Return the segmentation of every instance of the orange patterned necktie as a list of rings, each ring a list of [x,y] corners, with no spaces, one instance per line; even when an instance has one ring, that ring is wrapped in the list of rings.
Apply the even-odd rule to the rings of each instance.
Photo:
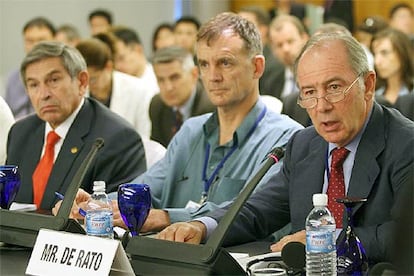
[[[327,193],[328,197],[328,208],[332,213],[335,219],[336,224],[336,228],[342,228],[342,220],[344,209],[344,205],[335,201],[335,199],[339,198],[343,198],[345,195],[345,186],[343,168],[343,163],[350,151],[345,148],[335,148],[332,152],[331,171],[330,171],[328,187]]]
[[[50,174],[53,166],[54,160],[54,149],[55,145],[60,138],[58,134],[54,131],[50,131],[47,136],[47,142],[44,154],[37,166],[32,176],[33,186],[33,201],[36,205],[38,209],[39,209],[48,180]]]

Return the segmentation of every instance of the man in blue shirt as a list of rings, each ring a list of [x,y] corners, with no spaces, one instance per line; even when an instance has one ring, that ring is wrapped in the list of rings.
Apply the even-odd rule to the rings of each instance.
[[[161,230],[173,222],[184,221],[197,217],[235,198],[243,188],[247,181],[267,158],[267,154],[275,147],[284,147],[292,135],[303,126],[286,116],[274,113],[259,98],[259,79],[263,73],[265,65],[259,33],[254,24],[232,13],[223,13],[210,21],[200,29],[197,38],[197,54],[201,77],[210,101],[218,108],[216,112],[187,119],[169,144],[165,157],[132,182],[137,183],[145,183],[150,186],[153,202],[153,206],[141,232]],[[122,224],[115,209],[114,214],[114,223]]]

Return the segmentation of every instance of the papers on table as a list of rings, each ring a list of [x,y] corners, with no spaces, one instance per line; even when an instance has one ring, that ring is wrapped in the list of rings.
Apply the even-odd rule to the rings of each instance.
[[[16,211],[27,211],[25,212],[32,211],[36,211],[37,209],[35,204],[31,204],[21,203],[13,202],[11,205],[9,210]]]

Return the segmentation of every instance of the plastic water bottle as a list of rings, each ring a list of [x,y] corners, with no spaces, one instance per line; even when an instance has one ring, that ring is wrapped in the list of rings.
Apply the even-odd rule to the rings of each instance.
[[[95,181],[93,188],[93,193],[91,197],[87,203],[85,221],[86,231],[87,235],[102,237],[107,238],[113,238],[113,214],[111,204],[105,191],[105,181]]]
[[[336,266],[337,268],[336,255],[336,235],[335,233],[336,227],[334,218],[326,206],[328,199],[326,194],[313,194],[313,203],[314,207],[307,217],[306,220],[306,275],[336,275],[337,273]]]

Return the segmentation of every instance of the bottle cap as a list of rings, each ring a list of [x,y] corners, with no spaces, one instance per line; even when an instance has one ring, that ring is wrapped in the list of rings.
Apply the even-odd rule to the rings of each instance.
[[[105,181],[94,181],[93,187],[93,191],[105,191],[106,184]]]
[[[313,205],[316,206],[326,206],[328,201],[328,198],[326,194],[314,194],[313,197]]]

